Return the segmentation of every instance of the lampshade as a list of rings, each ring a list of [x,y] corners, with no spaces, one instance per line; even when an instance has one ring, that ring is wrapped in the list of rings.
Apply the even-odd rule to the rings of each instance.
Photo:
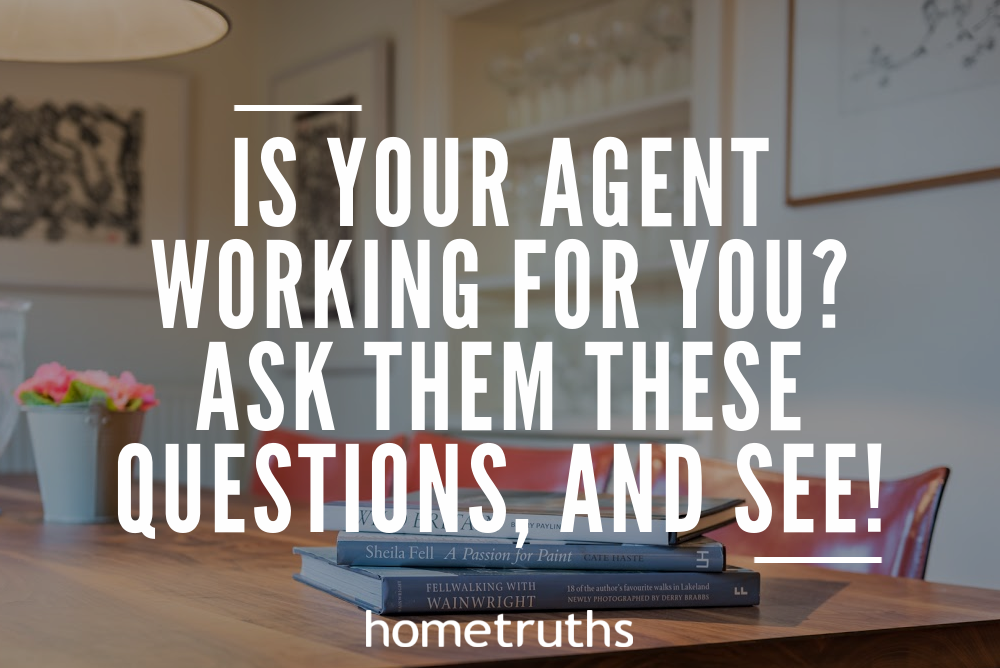
[[[178,54],[202,48],[219,40],[227,34],[230,26],[227,18],[222,12],[199,0],[0,0],[0,60],[40,62],[95,62],[136,60]]]

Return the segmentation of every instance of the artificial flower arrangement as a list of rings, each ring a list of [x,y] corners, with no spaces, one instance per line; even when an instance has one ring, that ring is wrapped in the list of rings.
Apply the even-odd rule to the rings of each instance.
[[[127,371],[116,377],[102,371],[72,371],[58,363],[52,362],[40,366],[32,377],[27,379],[16,389],[15,394],[20,404],[27,406],[55,406],[87,404],[97,402],[105,404],[109,411],[118,412],[146,411],[158,404],[153,386],[138,383],[134,375]]]

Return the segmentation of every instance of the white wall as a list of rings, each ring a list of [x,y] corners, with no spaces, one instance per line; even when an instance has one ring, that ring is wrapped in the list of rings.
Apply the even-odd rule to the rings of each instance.
[[[788,208],[783,200],[787,5],[785,0],[738,1],[735,55],[734,136],[765,136],[770,138],[770,154],[760,162],[758,227],[733,230],[753,245],[756,263],[756,312],[752,326],[730,336],[755,342],[763,362],[750,379],[755,388],[767,388],[768,341],[801,340],[803,354],[787,368],[798,380],[798,393],[788,402],[789,414],[802,416],[801,433],[769,433],[766,398],[762,398],[762,426],[749,433],[728,435],[727,450],[733,458],[745,442],[767,443],[780,467],[781,443],[814,442],[819,450],[811,472],[823,472],[822,444],[830,442],[883,443],[883,479],[898,478],[943,464],[952,469],[934,539],[927,576],[930,580],[1000,588],[1000,576],[992,559],[999,545],[996,516],[1000,495],[995,476],[1000,467],[1000,389],[996,381],[1000,367],[993,351],[1000,334],[997,288],[1000,272],[994,253],[1000,242],[996,207],[1000,197],[1000,182],[995,181],[817,206]],[[803,322],[786,334],[770,327],[764,309],[765,239],[803,239]],[[848,259],[836,285],[836,330],[821,330],[822,286],[826,263],[810,255],[817,242],[832,236],[845,244]],[[868,460],[862,449],[859,465],[847,473],[866,477]],[[739,183],[732,188],[733,212],[741,211]]]
[[[162,329],[157,294],[19,289],[15,294],[32,299],[26,359],[29,372],[42,362],[57,360],[72,368],[131,369],[142,380],[163,386],[200,388],[208,341],[227,341],[234,382],[254,396],[254,385],[247,368],[248,350],[257,341],[276,338],[263,327],[263,240],[269,235],[259,217],[252,214],[249,229],[233,226],[233,137],[250,137],[256,147],[272,134],[266,113],[233,112],[234,103],[268,103],[271,86],[278,77],[376,37],[387,37],[393,44],[391,131],[415,146],[419,123],[422,95],[414,81],[418,66],[414,45],[416,37],[415,3],[410,0],[386,0],[375,4],[343,0],[252,1],[228,0],[217,5],[231,17],[232,31],[222,42],[192,54],[121,66],[133,69],[157,69],[184,73],[190,78],[189,199],[188,239],[210,239],[211,246],[199,329]],[[217,251],[224,241],[239,236],[249,239],[258,249],[256,296],[258,300],[254,323],[244,331],[229,331],[218,319]],[[374,425],[374,374],[352,372],[328,376],[328,391],[339,435],[354,437],[370,436]],[[0,459],[0,471],[34,470],[27,430],[22,423],[8,452]],[[286,424],[294,422],[291,386],[294,378],[289,374],[275,379],[286,395]],[[408,408],[408,382],[394,382],[394,408]],[[413,211],[421,211],[420,188],[414,188]],[[251,197],[259,193],[262,177],[252,185]],[[403,235],[417,233],[416,225],[408,225]],[[241,428],[250,431],[241,410]],[[212,426],[222,425],[219,415]]]
[[[34,304],[29,316],[25,363],[29,372],[43,362],[58,361],[74,369],[132,370],[140,380],[157,384],[200,387],[208,341],[227,340],[235,356],[247,359],[242,351],[247,335],[226,330],[219,324],[216,260],[211,259],[209,264],[199,329],[163,329],[156,294],[100,291],[26,290],[0,285],[0,290],[29,298]],[[252,119],[234,113],[231,105],[250,96],[257,74],[248,62],[256,41],[257,3],[228,0],[217,3],[232,19],[233,29],[224,40],[210,48],[186,55],[120,66],[131,70],[156,69],[186,74],[190,82],[190,117],[188,204],[188,239],[210,239],[214,253],[224,240],[241,235],[233,226],[233,196],[232,137],[248,134]],[[0,462],[0,470],[31,470],[34,466],[23,420],[13,443]]]

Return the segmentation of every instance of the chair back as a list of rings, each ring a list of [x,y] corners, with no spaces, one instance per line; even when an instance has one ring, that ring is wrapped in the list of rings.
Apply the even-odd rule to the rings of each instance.
[[[499,444],[505,455],[505,467],[491,467],[491,460],[486,460],[486,469],[497,488],[501,490],[565,492],[572,454],[571,448],[513,446]],[[444,481],[443,469],[447,443],[457,443],[458,467],[457,483],[459,488],[479,488],[472,473],[471,464],[472,453],[481,442],[467,440],[440,433],[418,432],[412,436],[410,450],[407,457],[407,491],[419,491],[420,452],[421,444],[430,444]],[[602,492],[608,483],[613,460],[613,444],[603,444],[590,447],[597,492]]]
[[[941,466],[905,479],[879,482],[878,508],[871,508],[868,481],[851,481],[851,494],[840,497],[839,517],[855,519],[855,533],[833,533],[826,530],[826,483],[824,478],[798,476],[808,481],[809,492],[797,498],[797,517],[813,519],[813,533],[784,533],[784,477],[782,473],[755,469],[754,473],[769,498],[772,508],[772,517],[767,529],[757,534],[749,534],[733,524],[711,532],[710,536],[724,544],[728,553],[751,556],[822,557],[882,557],[882,563],[832,565],[836,569],[923,579],[935,521],[950,470]],[[732,462],[702,458],[703,495],[709,497],[745,498],[752,519],[758,518],[758,509]],[[663,494],[663,452],[654,447],[654,494]],[[687,470],[682,464],[680,476],[680,494],[687,494]],[[880,532],[868,532],[868,518],[880,518]]]
[[[279,443],[288,450],[291,460],[290,467],[278,467],[276,457],[271,457],[269,463],[270,470],[291,502],[307,502],[310,498],[311,479],[310,458],[298,456],[299,443],[330,443],[334,439],[325,439],[309,434],[282,429],[260,434],[256,450],[268,443]],[[382,440],[360,442],[350,439],[336,438],[337,452],[335,457],[329,457],[324,460],[324,502],[346,500],[346,443],[359,442],[359,500],[368,500],[372,499],[372,457],[376,448],[384,442],[390,442],[401,446],[406,451],[407,439],[404,434]],[[254,464],[251,485],[252,494],[262,496],[269,496]],[[386,471],[386,489],[391,492],[392,478],[392,468],[389,464]]]

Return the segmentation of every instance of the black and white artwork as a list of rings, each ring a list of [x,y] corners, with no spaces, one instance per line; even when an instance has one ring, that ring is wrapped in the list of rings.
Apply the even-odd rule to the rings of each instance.
[[[145,115],[141,108],[77,102],[28,102],[13,96],[0,97],[0,238],[37,241],[55,244],[83,242],[131,247],[144,242],[142,219],[143,184],[142,161]]]
[[[339,138],[348,152],[353,138],[353,111],[330,110],[299,112],[293,119],[293,141],[296,153],[294,188],[296,200],[295,241],[300,250],[302,259],[302,275],[297,285],[297,294],[303,317],[310,320],[314,315],[315,255],[315,240],[326,238],[331,256],[340,240],[352,238],[353,227],[341,227],[340,222],[340,204],[341,190],[331,158],[327,140]],[[354,306],[354,287],[353,254],[349,252],[345,259],[342,272],[349,303]],[[330,101],[330,105],[347,105],[356,104],[353,97]]]
[[[1000,0],[847,0],[841,4],[841,55],[843,108],[848,114],[876,107],[910,102],[1000,82]]]
[[[816,204],[848,198],[890,195],[909,190],[950,185],[1000,177],[1000,136],[991,110],[1000,109],[1000,0],[791,0],[790,9],[786,199],[791,205]]]
[[[332,344],[323,371],[374,374],[375,358],[364,354],[366,342],[389,339],[387,312],[378,319],[378,327],[370,327],[361,292],[379,294],[378,305],[389,303],[388,262],[368,267],[362,258],[365,240],[382,240],[381,248],[387,246],[391,231],[379,222],[372,207],[360,205],[375,201],[375,150],[369,147],[361,157],[354,189],[341,188],[334,168],[328,140],[343,142],[347,154],[355,138],[365,137],[367,147],[377,146],[388,133],[390,44],[380,37],[331,54],[278,75],[272,82],[267,101],[281,107],[268,115],[270,136],[289,138],[297,153],[294,161],[281,162],[281,172],[296,197],[296,214],[290,224],[272,232],[275,237],[298,245],[303,267],[296,286],[303,329],[277,329],[274,337],[289,359],[299,342],[309,343],[311,349],[327,342]],[[315,328],[315,240],[327,240],[331,256],[341,241],[352,241],[341,271],[349,308],[330,314],[331,318],[326,328]],[[351,430],[361,424],[359,416],[368,415],[368,405],[348,403],[336,428]],[[352,226],[341,226],[340,209],[351,195],[354,212]],[[362,283],[372,271],[379,276],[376,288]],[[323,303],[334,311],[334,300],[328,297]],[[340,394],[341,399],[352,401],[357,397]]]

